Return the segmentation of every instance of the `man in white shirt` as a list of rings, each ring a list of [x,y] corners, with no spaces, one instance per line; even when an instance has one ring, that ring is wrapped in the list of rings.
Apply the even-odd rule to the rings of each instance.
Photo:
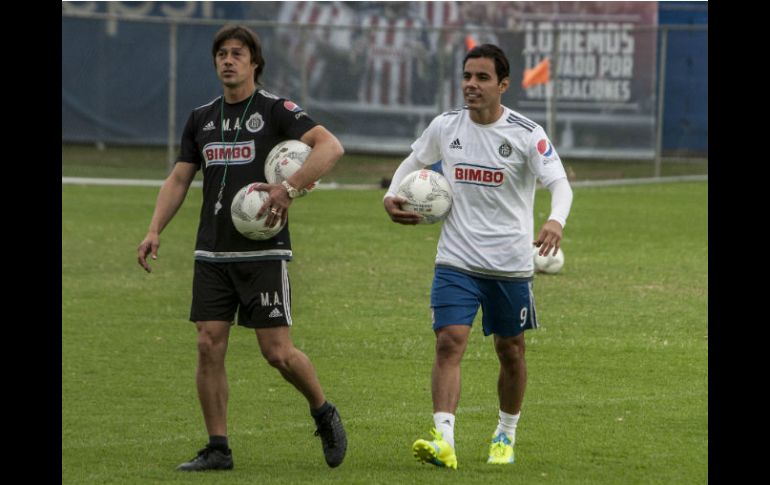
[[[421,462],[457,469],[454,437],[455,414],[460,394],[460,363],[466,347],[472,323],[480,305],[482,309],[484,335],[494,334],[494,346],[501,365],[498,382],[499,420],[490,445],[488,464],[509,464],[514,462],[515,431],[519,419],[527,378],[524,331],[538,327],[532,290],[533,263],[532,246],[540,247],[540,255],[557,254],[572,200],[572,192],[560,159],[545,133],[539,125],[501,104],[501,96],[509,87],[509,64],[501,48],[491,44],[483,44],[470,50],[464,59],[462,88],[466,105],[462,110],[450,111],[436,117],[418,140],[412,144],[412,152],[397,169],[384,200],[385,209],[393,221],[402,224],[417,224],[422,216],[402,209],[403,200],[395,193],[404,175],[440,160],[453,192],[452,209],[443,224],[438,246],[431,298],[434,331],[436,335],[436,355],[432,373],[432,393],[435,429],[431,430],[432,440],[418,439],[413,445],[413,455]],[[537,179],[552,193],[550,215],[535,238],[533,218],[534,197]]]

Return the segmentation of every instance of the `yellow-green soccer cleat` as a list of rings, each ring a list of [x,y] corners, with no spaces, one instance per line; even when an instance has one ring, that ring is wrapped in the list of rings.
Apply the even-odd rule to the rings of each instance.
[[[457,460],[454,449],[443,438],[442,434],[433,428],[430,432],[434,440],[430,441],[422,439],[415,441],[412,447],[414,457],[421,463],[430,463],[439,467],[445,467],[457,470]]]
[[[487,462],[489,464],[510,464],[514,463],[514,448],[509,438],[502,432],[492,438],[489,450],[489,456]]]

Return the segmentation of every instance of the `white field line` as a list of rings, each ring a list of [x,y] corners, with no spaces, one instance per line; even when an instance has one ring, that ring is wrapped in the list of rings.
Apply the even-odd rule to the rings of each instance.
[[[657,177],[630,179],[622,179],[570,182],[571,187],[594,187],[664,183],[698,181],[708,181],[708,175],[692,175],[686,176]],[[115,186],[130,186],[159,187],[163,184],[164,180],[134,179],[96,178],[78,177],[68,177],[62,176],[62,185],[92,185]],[[338,189],[359,190],[380,189],[380,184],[341,184],[336,183],[320,183],[317,189],[328,190]],[[193,181],[191,187],[202,187],[202,181]]]
[[[708,181],[708,175],[688,175],[684,176],[654,177],[647,178],[625,179],[619,179],[569,182],[572,187],[593,187],[608,186],[631,185],[649,184],[696,181]]]
[[[91,185],[114,186],[129,186],[160,187],[164,182],[164,180],[136,179],[97,178],[77,177],[68,177],[62,176],[62,185]],[[380,188],[379,184],[349,184],[327,183],[320,183],[317,188],[326,190],[329,189],[347,189],[360,190]],[[202,187],[202,181],[193,181],[190,187]]]

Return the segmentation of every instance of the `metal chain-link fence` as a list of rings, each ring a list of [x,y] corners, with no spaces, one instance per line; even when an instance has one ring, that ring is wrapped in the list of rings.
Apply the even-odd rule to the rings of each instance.
[[[444,26],[426,11],[428,4],[459,4],[476,2],[274,2],[273,20],[229,19],[250,26],[261,37],[266,64],[262,80],[264,89],[293,100],[338,136],[348,151],[403,154],[436,114],[462,106],[461,81],[463,59],[468,43],[494,42],[505,51],[511,63],[511,81],[502,103],[546,127],[561,156],[624,159],[653,159],[662,152],[666,125],[677,121],[663,118],[667,103],[680,101],[676,93],[666,93],[665,67],[682,42],[704,44],[702,63],[707,63],[707,26],[656,26],[656,2],[621,2],[627,7],[613,11],[594,1],[581,12],[562,12],[557,16],[534,7],[505,10],[513,2],[479,2],[502,5],[503,10],[461,11],[462,22],[443,11]],[[190,111],[222,94],[211,56],[211,43],[216,31],[229,20],[149,17],[62,8],[62,143],[100,143],[142,145],[168,145],[171,159]],[[525,89],[520,86],[524,71],[547,57],[552,61],[551,82]],[[707,123],[673,143],[673,150],[698,153],[707,151]],[[363,10],[360,4],[377,6]]]

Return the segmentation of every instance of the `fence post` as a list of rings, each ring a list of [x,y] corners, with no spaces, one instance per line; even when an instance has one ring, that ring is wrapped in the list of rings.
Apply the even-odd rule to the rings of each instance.
[[[558,76],[557,69],[559,58],[559,52],[560,32],[558,24],[554,24],[553,47],[550,63],[550,80],[545,86],[546,92],[547,128],[547,135],[555,146],[559,146],[560,139],[557,135],[557,125],[556,121],[557,107],[557,97],[558,93],[557,84]]]
[[[438,40],[436,44],[437,60],[438,58],[437,68],[438,74],[437,78],[438,82],[437,91],[436,104],[438,108],[437,112],[442,113],[450,109],[445,104],[446,86],[444,70],[445,58],[446,51],[442,41],[445,31],[442,26],[442,30],[439,31]]]
[[[654,177],[661,177],[662,153],[663,120],[664,110],[665,82],[668,26],[662,26],[661,35],[658,77],[658,100],[657,113],[655,159],[654,164]]]
[[[169,24],[169,73],[168,80],[169,84],[168,117],[167,161],[167,172],[170,173],[173,168],[175,161],[175,152],[176,128],[176,103],[177,57],[177,25],[174,21]]]
[[[307,52],[309,48],[308,46],[309,30],[311,26],[300,26],[301,49],[300,50],[301,54],[300,59],[301,84],[300,101],[302,107],[309,109],[308,103],[309,89],[308,55]],[[289,96],[288,92],[285,96]]]

